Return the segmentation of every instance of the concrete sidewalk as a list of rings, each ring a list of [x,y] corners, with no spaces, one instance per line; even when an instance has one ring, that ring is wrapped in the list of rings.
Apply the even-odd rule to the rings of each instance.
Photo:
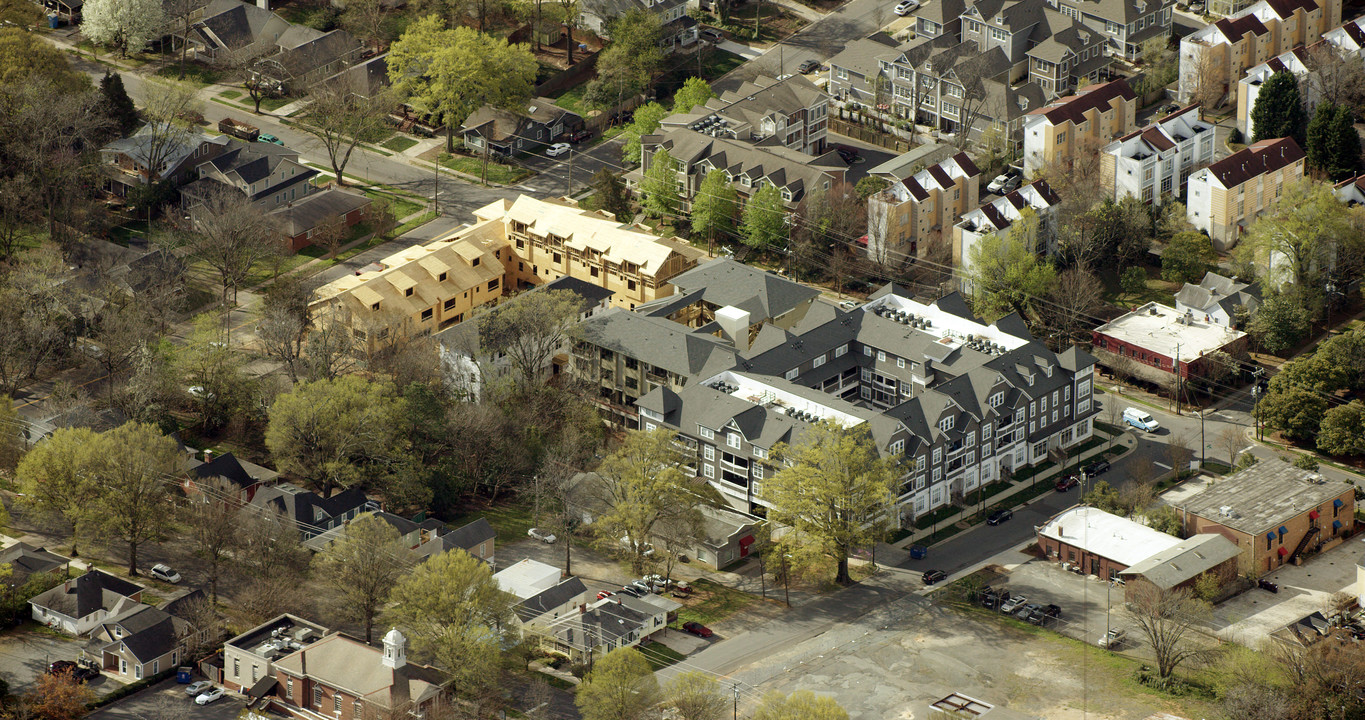
[[[729,40],[721,40],[715,47],[740,56],[747,60],[752,60],[761,56],[764,52],[748,45],[742,44]]]

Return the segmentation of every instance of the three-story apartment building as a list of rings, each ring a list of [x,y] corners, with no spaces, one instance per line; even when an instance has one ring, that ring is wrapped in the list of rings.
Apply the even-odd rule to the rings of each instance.
[[[1186,178],[1195,170],[1212,162],[1214,158],[1214,125],[1199,118],[1198,105],[1191,105],[1177,111],[1141,129],[1124,136],[1104,147],[1101,156],[1101,180],[1106,194],[1112,193],[1115,200],[1134,195],[1146,203],[1163,204],[1168,196],[1183,195]]]
[[[1137,96],[1124,78],[1086,87],[1072,95],[1058,99],[1044,107],[1032,111],[1023,119],[1024,166],[1026,174],[1031,176],[1047,166],[1067,167],[1079,156],[1095,152],[1105,144],[1136,129]]]
[[[979,170],[965,153],[958,153],[952,157],[930,166],[908,177],[892,181],[886,189],[871,196],[868,201],[868,254],[876,261],[883,264],[896,264],[910,258],[923,257],[930,242],[942,237],[944,231],[952,226],[962,214],[979,203]]]
[[[1040,179],[965,213],[953,229],[953,261],[955,266],[961,269],[961,277],[970,276],[973,270],[973,260],[975,249],[985,237],[1007,231],[1027,213],[1033,213],[1039,224],[1035,239],[1038,245],[1027,249],[1037,254],[1051,256],[1057,252],[1057,234],[1054,219],[1055,210],[1060,200],[1045,180]]]
[[[1260,0],[1231,17],[1221,19],[1183,38],[1180,43],[1178,99],[1182,102],[1200,101],[1215,106],[1222,103],[1222,98],[1237,90],[1237,84],[1247,71],[1296,47],[1317,43],[1325,33],[1341,24],[1341,0]]]
[[[1299,79],[1300,91],[1307,114],[1310,118],[1321,99],[1321,87],[1333,84],[1333,74],[1338,72],[1336,59],[1346,63],[1365,63],[1365,16],[1350,21],[1325,33],[1319,42],[1309,45],[1296,47],[1248,70],[1237,86],[1237,124],[1244,134],[1251,134],[1254,130],[1250,118],[1262,85],[1277,72],[1289,72]],[[1326,76],[1314,76],[1325,72]]]
[[[1305,154],[1292,137],[1261,141],[1190,175],[1187,199],[1187,219],[1198,229],[1207,233],[1218,250],[1225,251],[1235,245],[1242,231],[1281,196],[1285,185],[1303,180],[1304,174]]]
[[[1054,0],[1048,0],[1049,4],[1068,16],[1078,20],[1087,27],[1105,36],[1107,54],[1122,57],[1130,61],[1142,60],[1147,49],[1164,50],[1171,34],[1173,0]]]
[[[751,81],[745,81],[735,90],[725,91],[705,104],[665,118],[660,122],[661,128],[689,128],[717,136],[765,147],[778,146],[813,156],[823,155],[826,151],[829,96],[804,76],[793,75],[779,80],[760,76]]]

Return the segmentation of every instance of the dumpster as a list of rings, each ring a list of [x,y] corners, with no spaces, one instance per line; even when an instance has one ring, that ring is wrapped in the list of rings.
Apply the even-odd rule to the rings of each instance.
[[[189,684],[192,680],[192,668],[188,666],[182,666],[177,668],[176,675],[176,681],[180,684]]]
[[[915,560],[924,559],[927,555],[927,547],[920,545],[912,545],[909,550],[910,558]]]

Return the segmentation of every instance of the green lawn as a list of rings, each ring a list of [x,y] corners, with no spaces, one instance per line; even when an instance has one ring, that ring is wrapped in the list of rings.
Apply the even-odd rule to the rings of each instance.
[[[230,100],[239,98],[244,94],[240,91],[234,90],[225,90],[227,91],[220,92],[217,96]]]
[[[261,111],[274,112],[287,105],[294,102],[294,99],[286,97],[268,97],[261,100]],[[254,107],[254,102],[248,97],[241,101]]]
[[[205,65],[193,62],[186,62],[184,75],[181,79],[179,61],[158,70],[156,74],[160,77],[180,80],[201,86],[215,84],[220,81],[220,75],[218,71]],[[227,93],[220,93],[224,97]]]
[[[554,103],[558,106],[582,116],[586,116],[587,112],[593,109],[585,103],[584,98],[587,86],[586,82],[566,90],[554,99]]]
[[[652,671],[657,671],[674,664],[685,659],[684,655],[659,642],[650,642],[641,645],[639,649],[649,662]]]
[[[366,190],[365,194],[374,200],[383,199],[388,200],[391,204],[391,209],[395,219],[400,221],[408,216],[421,211],[425,204],[413,200],[377,190]]]
[[[531,176],[532,172],[523,168],[514,167],[500,164],[490,158],[488,162],[488,181],[493,183],[508,184],[513,184]],[[475,178],[482,178],[483,159],[460,155],[451,155],[443,152],[440,156],[440,163],[445,167],[471,176]]]
[[[758,599],[756,596],[724,586],[707,579],[699,579],[690,583],[693,590],[693,596],[684,600],[684,607],[678,611],[678,626],[685,622],[694,621],[707,625],[718,622],[749,606]]]
[[[528,499],[518,498],[509,501],[504,501],[492,507],[480,509],[471,509],[460,515],[452,518],[446,523],[454,530],[483,516],[497,531],[496,543],[507,544],[526,539],[528,530],[533,527],[534,521],[532,517],[533,505]]]
[[[383,142],[380,147],[399,153],[400,153],[418,144],[419,140],[401,135],[395,135],[395,136]]]
[[[745,62],[742,56],[723,50],[713,48],[703,60],[702,75],[706,80],[714,80],[730,72]]]

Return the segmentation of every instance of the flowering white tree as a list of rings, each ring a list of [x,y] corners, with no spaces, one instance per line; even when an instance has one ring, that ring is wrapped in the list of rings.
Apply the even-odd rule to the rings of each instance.
[[[94,43],[108,47],[117,48],[123,57],[130,51],[138,51],[160,35],[164,19],[162,0],[90,0],[82,8],[82,33]]]

